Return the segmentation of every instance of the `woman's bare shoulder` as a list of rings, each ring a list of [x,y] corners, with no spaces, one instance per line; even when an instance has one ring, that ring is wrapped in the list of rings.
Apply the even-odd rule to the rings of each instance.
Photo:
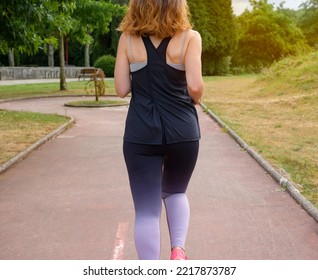
[[[201,40],[201,36],[199,32],[195,30],[191,29],[187,31],[189,32],[188,33],[189,39],[195,38],[197,40]]]
[[[128,39],[130,35],[128,33],[124,32],[120,35],[120,39],[119,40],[123,42],[126,42]]]

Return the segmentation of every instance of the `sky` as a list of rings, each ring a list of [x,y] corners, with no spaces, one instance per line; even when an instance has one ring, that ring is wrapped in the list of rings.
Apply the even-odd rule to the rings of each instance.
[[[285,2],[284,7],[287,8],[294,9],[298,9],[299,5],[307,1],[305,0],[268,0],[269,3],[272,3],[276,5],[274,6],[278,6],[280,2]],[[246,8],[250,7],[249,5],[249,1],[247,0],[232,0],[232,4],[234,12],[234,13],[238,15],[242,13]]]

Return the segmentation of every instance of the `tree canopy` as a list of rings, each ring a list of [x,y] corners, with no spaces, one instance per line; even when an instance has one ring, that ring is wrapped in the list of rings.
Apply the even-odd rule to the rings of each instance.
[[[203,43],[203,72],[206,74],[221,74],[224,69],[224,60],[231,55],[235,48],[237,43],[235,26],[231,0],[188,0],[192,17],[192,21],[195,29],[199,31],[202,37]]]
[[[238,45],[236,51],[233,55],[233,61],[234,65],[249,66],[256,70],[269,65],[283,57],[290,55],[293,55],[308,49],[304,36],[300,28],[296,24],[292,17],[287,14],[281,6],[279,9],[275,10],[273,5],[266,0],[262,0],[258,1],[254,0],[250,0],[252,11],[247,10],[237,18],[237,24],[239,32]]]
[[[203,51],[202,57],[203,65],[203,74],[208,75],[216,75],[228,73],[231,67],[258,70],[283,57],[305,51],[318,46],[318,0],[306,0],[297,11],[286,9],[283,2],[277,7],[265,0],[249,0],[252,8],[239,16],[233,15],[232,0],[188,0],[193,26],[202,35]],[[64,38],[66,37],[70,45],[73,65],[90,65],[89,58],[91,57],[94,61],[99,57],[106,54],[115,55],[119,34],[116,30],[130,1],[127,0],[4,0],[0,4],[0,54],[6,54],[14,49],[16,57],[29,57],[23,64],[28,64],[34,54],[39,53],[37,58],[33,58],[33,63],[42,65],[46,62],[43,57],[48,45],[54,63],[54,48],[59,48],[60,60],[59,65],[64,64]],[[0,65],[5,59],[0,56]]]
[[[43,4],[44,1],[38,0],[27,0],[23,1],[15,0],[5,0],[0,2],[0,53],[7,53],[9,48],[14,48],[19,50],[22,52],[26,52],[30,54],[36,51],[41,44],[41,38],[37,31],[38,25],[42,22],[45,15],[45,12]]]
[[[302,7],[304,10],[300,19],[299,25],[303,32],[310,46],[317,48],[318,48],[318,0],[309,0],[302,4]]]

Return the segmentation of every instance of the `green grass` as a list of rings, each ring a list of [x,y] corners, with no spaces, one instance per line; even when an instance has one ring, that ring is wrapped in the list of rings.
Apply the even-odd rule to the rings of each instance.
[[[25,112],[19,112],[0,110],[0,164],[2,164],[40,139],[66,122],[67,122],[68,118],[63,116],[48,114]]]
[[[37,84],[12,85],[0,86],[0,99],[4,99],[15,98],[40,96],[55,95],[73,95],[71,94],[78,95],[85,95],[87,94],[84,89],[86,84],[89,81],[77,81],[73,82],[67,82],[68,90],[66,91],[59,91],[59,83],[57,82],[52,83],[52,82]],[[114,85],[114,80],[105,80],[106,86],[106,94],[112,95],[115,94]]]
[[[69,106],[80,107],[100,107],[115,106],[128,105],[128,103],[127,101],[115,100],[106,100],[100,99],[99,101],[93,100],[88,100],[72,101],[65,104],[65,105]]]
[[[289,57],[278,62],[273,65],[270,68],[263,71],[262,75],[259,76],[258,80],[259,84],[264,86],[263,91],[264,94],[269,93],[274,93],[274,91],[277,95],[292,94],[299,93],[316,90],[318,89],[318,63],[317,65],[318,57],[318,51],[306,55],[302,55],[293,57]]]
[[[243,75],[236,75],[218,76],[204,76],[203,78],[204,82],[218,81],[232,79],[237,80],[241,80],[249,78],[255,78],[259,76],[256,74],[245,74]]]

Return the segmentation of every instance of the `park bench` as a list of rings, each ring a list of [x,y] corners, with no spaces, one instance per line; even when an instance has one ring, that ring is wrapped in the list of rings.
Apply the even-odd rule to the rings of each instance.
[[[83,68],[83,70],[82,68],[78,77],[78,82],[82,77],[85,81],[85,77],[87,77],[92,78],[96,73],[99,69],[97,68]]]

